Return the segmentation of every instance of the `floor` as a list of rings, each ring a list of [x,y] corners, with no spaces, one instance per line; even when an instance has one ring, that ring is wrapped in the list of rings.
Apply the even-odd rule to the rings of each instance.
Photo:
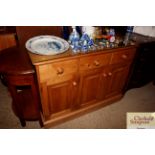
[[[139,88],[132,89],[126,92],[126,93],[123,98],[119,101],[95,111],[84,115],[75,119],[68,121],[53,127],[51,128],[60,129],[125,129],[126,127],[126,113],[129,112],[155,112],[155,87],[151,82],[143,87]],[[11,106],[11,98],[9,92],[8,92],[6,87],[4,87],[0,82],[0,128],[7,129],[40,129],[39,122],[37,121],[31,122],[27,122],[27,123],[26,127],[22,128],[18,119],[14,114],[12,111]]]

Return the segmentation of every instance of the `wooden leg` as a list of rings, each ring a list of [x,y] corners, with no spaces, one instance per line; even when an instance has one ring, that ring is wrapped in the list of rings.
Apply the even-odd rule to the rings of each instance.
[[[0,75],[0,79],[3,85],[6,86],[7,86],[7,83],[3,75],[1,73]]]
[[[43,123],[41,118],[40,116],[39,121],[40,127],[43,127]]]
[[[26,125],[26,124],[25,120],[20,118],[20,122],[22,127],[25,127]]]

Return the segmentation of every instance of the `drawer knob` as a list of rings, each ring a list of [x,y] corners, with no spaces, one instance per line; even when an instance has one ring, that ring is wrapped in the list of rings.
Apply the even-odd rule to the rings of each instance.
[[[110,76],[112,76],[112,73],[110,72],[107,74]]]
[[[57,70],[57,74],[59,75],[64,73],[64,69],[59,67]]]
[[[122,57],[123,59],[127,59],[127,55],[123,54]]]
[[[99,66],[100,65],[99,61],[95,60],[94,63],[95,66]]]
[[[87,64],[87,67],[90,68],[91,68],[90,64]]]
[[[107,74],[105,73],[102,74],[104,75],[102,76],[107,77]]]
[[[76,86],[77,84],[78,83],[74,81],[73,84],[73,86]]]

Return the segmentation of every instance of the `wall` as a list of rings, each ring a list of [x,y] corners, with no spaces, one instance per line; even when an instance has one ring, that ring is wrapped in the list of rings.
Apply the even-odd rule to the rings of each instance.
[[[155,37],[155,26],[135,26],[133,30],[133,32],[141,34],[148,36],[150,36]]]

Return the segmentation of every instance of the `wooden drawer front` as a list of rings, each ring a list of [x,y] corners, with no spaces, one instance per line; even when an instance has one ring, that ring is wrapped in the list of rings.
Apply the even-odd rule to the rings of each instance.
[[[109,54],[103,54],[95,56],[91,56],[83,58],[80,59],[80,70],[87,70],[101,67],[109,64],[111,57],[111,53],[107,53]]]
[[[110,64],[122,63],[132,60],[135,54],[135,50],[136,52],[135,48],[134,50],[128,50],[116,52],[112,54],[112,58]]]
[[[39,72],[40,82],[43,83],[41,82],[46,82],[50,84],[54,84],[60,82],[65,81],[71,78],[72,78],[73,74],[75,74],[78,70],[78,60],[69,60],[67,61],[59,62],[43,65],[39,66]]]

